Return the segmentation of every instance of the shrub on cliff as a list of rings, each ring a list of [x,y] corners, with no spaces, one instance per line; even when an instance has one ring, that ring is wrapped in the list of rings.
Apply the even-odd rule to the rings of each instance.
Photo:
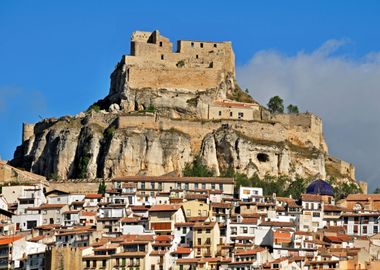
[[[208,166],[204,165],[202,161],[200,156],[196,156],[193,161],[194,162],[188,163],[186,164],[184,169],[183,171],[183,175],[189,177],[211,177],[215,175],[215,172],[207,167]]]

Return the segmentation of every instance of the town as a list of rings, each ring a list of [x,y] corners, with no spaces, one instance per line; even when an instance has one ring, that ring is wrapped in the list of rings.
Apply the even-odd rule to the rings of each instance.
[[[29,179],[31,184],[10,184],[2,186],[0,201],[1,224],[0,249],[0,269],[93,269],[170,270],[221,269],[241,270],[252,269],[286,269],[290,270],[329,269],[379,269],[380,239],[380,194],[351,194],[340,200],[335,200],[333,187],[324,180],[314,179],[298,199],[273,195],[265,196],[262,188],[241,186],[237,188],[234,178],[209,177],[145,176],[130,176],[113,178],[108,184],[100,182],[98,193],[70,192],[53,188],[32,173],[18,170],[2,163],[2,173],[12,170],[25,181]]]

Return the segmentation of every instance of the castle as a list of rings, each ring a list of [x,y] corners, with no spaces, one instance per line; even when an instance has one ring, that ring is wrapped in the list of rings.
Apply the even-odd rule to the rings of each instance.
[[[124,56],[124,60],[128,65],[127,75],[128,79],[129,87],[135,89],[147,88],[158,89],[163,88],[167,89],[174,88],[178,88],[190,90],[203,90],[217,88],[222,79],[229,74],[234,77],[235,73],[234,56],[233,50],[230,42],[215,42],[193,41],[181,40],[177,41],[177,50],[173,53],[173,44],[157,30],[153,32],[145,32],[137,31],[132,34],[131,43],[131,54]]]

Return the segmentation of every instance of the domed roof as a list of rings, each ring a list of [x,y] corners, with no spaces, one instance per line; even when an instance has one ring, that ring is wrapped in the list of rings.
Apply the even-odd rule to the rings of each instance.
[[[317,179],[310,183],[306,190],[306,193],[309,194],[313,194],[324,195],[333,196],[334,192],[332,186],[325,181],[320,179]]]

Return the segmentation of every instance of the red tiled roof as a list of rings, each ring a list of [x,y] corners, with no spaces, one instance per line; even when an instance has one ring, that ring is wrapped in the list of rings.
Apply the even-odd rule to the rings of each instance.
[[[176,254],[189,254],[193,251],[192,250],[191,248],[181,247],[177,247],[177,249],[173,252],[171,253]]]
[[[236,250],[235,253],[236,257],[237,256],[254,255],[265,250],[265,248],[259,247],[258,248],[245,250]]]
[[[348,201],[365,201],[370,200],[379,201],[380,199],[380,194],[349,194],[346,199]]]
[[[98,199],[103,197],[103,195],[101,194],[97,194],[93,193],[95,194],[87,194],[85,195],[85,199]]]
[[[65,206],[65,204],[43,204],[38,207],[38,208],[42,210],[51,209],[59,209]]]
[[[4,236],[0,237],[0,245],[7,245],[16,241],[24,237],[20,235],[12,235],[10,236]]]

